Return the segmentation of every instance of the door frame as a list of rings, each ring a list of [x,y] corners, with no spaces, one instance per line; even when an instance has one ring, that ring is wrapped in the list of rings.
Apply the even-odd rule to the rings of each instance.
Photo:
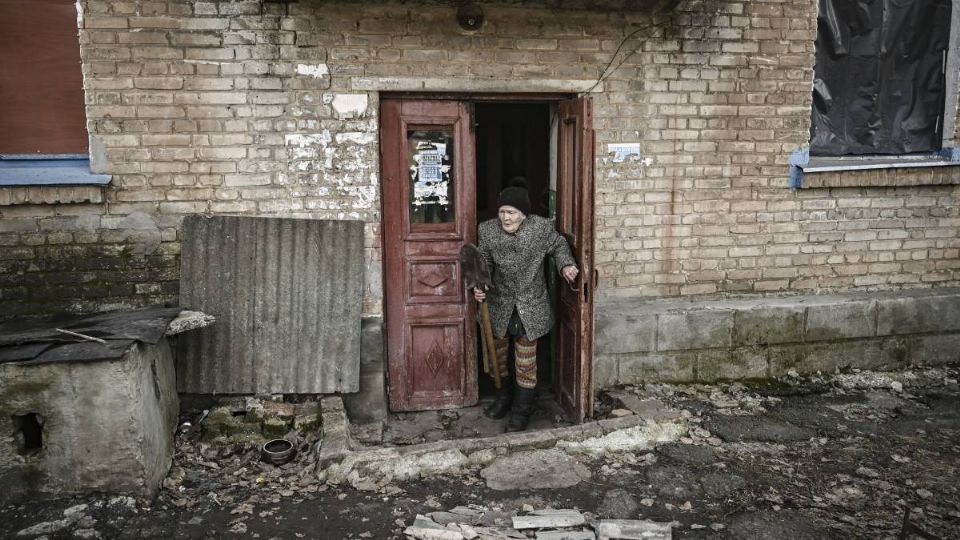
[[[413,92],[383,91],[377,96],[381,105],[384,100],[395,101],[412,100],[451,101],[469,103],[545,103],[558,106],[562,102],[577,98],[579,94],[567,92],[503,93],[475,92],[439,92],[419,91]],[[385,204],[384,192],[387,188],[386,179],[382,173],[384,169],[384,140],[379,140],[379,163],[381,174],[381,204]],[[385,353],[384,373],[388,403],[390,403],[390,356],[385,343]],[[590,345],[592,349],[594,327],[592,319],[585,324],[589,337]],[[592,362],[583,367],[589,372],[584,374],[587,382],[593,380],[593,367]],[[384,307],[386,306],[388,290],[387,277],[384,271],[383,280]],[[390,248],[387,244],[387,235],[381,234],[381,249],[385,255]],[[589,164],[592,170],[596,169],[595,147],[588,153],[595,158]],[[587,410],[592,410],[592,381],[586,399],[590,400]],[[595,261],[595,246],[590,242],[590,258]],[[389,315],[384,308],[384,325],[390,325]],[[560,160],[559,148],[556,156],[559,175]],[[378,130],[382,128],[382,115],[378,120]],[[557,188],[559,197],[560,184],[558,180]],[[476,122],[471,112],[471,122]],[[591,138],[590,143],[595,144],[595,140]],[[574,198],[578,194],[569,194]],[[381,216],[385,215],[382,207]],[[576,422],[582,419],[573,418]]]

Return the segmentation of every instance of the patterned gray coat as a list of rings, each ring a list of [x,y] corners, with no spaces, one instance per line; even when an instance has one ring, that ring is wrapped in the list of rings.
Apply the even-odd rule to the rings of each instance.
[[[544,259],[547,254],[553,256],[558,270],[576,263],[566,239],[557,233],[553,221],[531,213],[523,222],[514,234],[504,232],[497,218],[484,221],[478,228],[478,247],[491,273],[495,288],[487,294],[488,307],[495,336],[502,337],[506,335],[510,318],[516,306],[528,339],[536,339],[548,333],[555,323],[544,273]]]

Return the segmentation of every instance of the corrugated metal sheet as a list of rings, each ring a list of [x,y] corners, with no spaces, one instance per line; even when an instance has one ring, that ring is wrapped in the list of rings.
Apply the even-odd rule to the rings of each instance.
[[[316,393],[355,392],[359,390],[360,337],[363,282],[363,223],[358,221],[329,221],[223,216],[190,216],[184,221],[181,263],[180,304],[185,307],[209,313],[217,317],[215,325],[180,336],[177,359],[178,391],[189,393]]]

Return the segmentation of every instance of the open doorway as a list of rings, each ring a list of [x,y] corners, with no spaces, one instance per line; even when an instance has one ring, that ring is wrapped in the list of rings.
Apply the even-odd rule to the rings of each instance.
[[[526,181],[533,213],[548,218],[554,218],[556,213],[556,137],[551,135],[556,123],[557,107],[551,103],[474,103],[474,115],[476,154],[476,213],[478,223],[497,217],[497,195],[516,177],[523,177]],[[554,399],[553,383],[556,372],[556,333],[552,331],[538,341],[537,360],[538,408],[530,424],[534,430],[543,420],[564,418],[563,412]],[[482,363],[478,363],[479,395],[482,403],[496,392],[491,378],[482,372]],[[546,269],[548,286],[555,313],[558,281],[552,261],[548,259]],[[508,364],[512,366],[513,350],[508,352]]]
[[[465,243],[477,243],[477,224],[495,216],[497,195],[513,176],[525,176],[534,213],[556,218],[557,230],[567,237],[582,273],[574,286],[559,286],[555,268],[545,269],[552,288],[557,323],[551,335],[538,342],[538,384],[541,396],[556,395],[552,402],[574,424],[591,415],[592,305],[595,276],[593,269],[593,141],[589,98],[541,95],[537,96],[388,94],[381,96],[380,132],[383,209],[384,294],[388,397],[391,412],[397,417],[423,410],[434,424],[451,424],[450,419],[470,412],[492,388],[488,377],[479,366],[476,304],[463,285],[458,252]],[[471,428],[459,436],[483,436],[471,429],[479,423],[466,422]],[[564,415],[549,414],[551,421]]]

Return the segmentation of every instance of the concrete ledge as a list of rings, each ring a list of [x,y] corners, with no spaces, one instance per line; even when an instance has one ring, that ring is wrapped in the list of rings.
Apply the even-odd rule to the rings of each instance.
[[[590,449],[605,444],[603,438],[615,432],[636,443],[637,447],[648,447],[655,443],[675,440],[688,430],[684,418],[664,414],[664,410],[651,410],[651,415],[635,415],[586,423],[569,427],[538,431],[509,433],[492,437],[449,440],[399,447],[361,448],[349,438],[349,426],[338,397],[323,399],[324,435],[318,451],[316,470],[319,480],[334,483],[357,480],[362,477],[385,478],[407,480],[437,474],[455,472],[465,467],[487,464],[498,456],[519,451],[559,447],[568,452],[590,452]],[[345,439],[340,433],[346,429]],[[653,419],[652,414],[661,415]],[[329,432],[327,422],[331,422]]]
[[[792,370],[803,373],[832,371],[839,368],[886,369],[960,361],[960,289],[925,289],[865,293],[700,300],[678,299],[651,300],[645,299],[611,301],[596,308],[594,374],[597,387],[648,381],[709,381],[778,377]]]

